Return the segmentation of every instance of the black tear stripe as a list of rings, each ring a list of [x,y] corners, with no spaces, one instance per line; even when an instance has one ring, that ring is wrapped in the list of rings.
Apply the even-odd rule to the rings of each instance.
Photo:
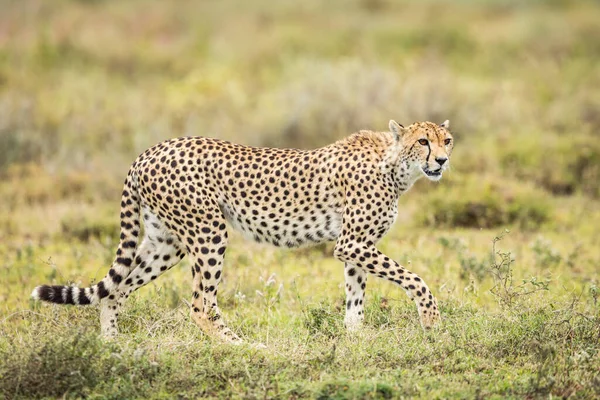
[[[427,163],[427,167],[429,168],[428,163],[429,165],[429,160],[431,153],[431,147],[429,143],[429,141],[427,145],[428,147],[428,154],[426,159]]]
[[[416,145],[418,144],[418,141],[414,143],[413,144],[410,148],[408,152],[409,154],[415,146]]]

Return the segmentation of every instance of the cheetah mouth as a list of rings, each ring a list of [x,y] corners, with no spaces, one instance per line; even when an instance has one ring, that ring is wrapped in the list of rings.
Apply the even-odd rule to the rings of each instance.
[[[442,173],[442,169],[440,169],[433,171],[428,169],[422,168],[423,173],[430,179],[433,180],[437,180],[441,179]]]

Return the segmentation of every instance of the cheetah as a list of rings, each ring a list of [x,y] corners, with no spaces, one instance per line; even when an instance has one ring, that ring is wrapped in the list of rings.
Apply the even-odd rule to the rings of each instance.
[[[399,197],[423,176],[437,182],[448,167],[454,143],[448,123],[416,122],[405,128],[391,119],[388,131],[378,132],[362,130],[323,148],[308,150],[251,147],[205,137],[181,137],[160,143],[142,153],[132,165],[126,177],[121,199],[120,241],[114,261],[106,276],[95,285],[85,288],[43,285],[35,288],[31,297],[51,303],[81,305],[100,304],[100,323],[103,336],[114,337],[118,332],[117,319],[124,302],[136,290],[154,280],[174,266],[186,255],[190,258],[193,291],[190,309],[192,319],[208,335],[233,343],[242,343],[240,337],[225,325],[216,300],[228,241],[227,226],[232,227],[255,241],[290,248],[335,241],[333,256],[344,264],[346,304],[345,324],[348,330],[358,330],[364,318],[364,297],[368,273],[386,279],[399,285],[416,304],[422,327],[429,330],[441,319],[436,299],[423,279],[378,250],[375,246],[391,227],[397,217]]]

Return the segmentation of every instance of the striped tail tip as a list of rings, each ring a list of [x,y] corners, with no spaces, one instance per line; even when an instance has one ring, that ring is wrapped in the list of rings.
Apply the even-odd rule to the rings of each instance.
[[[34,289],[31,295],[32,299],[58,304],[85,305],[91,304],[94,300],[93,295],[91,299],[86,293],[86,289],[79,288],[71,286],[51,285],[41,285]]]
[[[39,291],[40,287],[40,286],[37,287],[33,290],[30,297],[35,300],[39,301],[40,299]]]

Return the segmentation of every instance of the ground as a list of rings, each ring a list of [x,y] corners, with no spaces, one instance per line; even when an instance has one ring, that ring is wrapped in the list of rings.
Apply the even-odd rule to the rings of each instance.
[[[600,49],[599,6],[591,2],[354,1],[342,3],[306,1],[300,9],[286,2],[218,3],[130,1],[29,1],[4,3],[0,19],[0,339],[0,398],[399,398],[592,398],[600,396],[600,318],[598,266],[600,262],[600,92]],[[224,316],[232,329],[251,343],[264,343],[267,349],[225,345],[206,338],[191,322],[185,301],[191,295],[191,278],[187,261],[134,295],[121,317],[122,335],[111,343],[99,339],[98,309],[41,305],[29,301],[30,290],[40,283],[89,283],[102,279],[114,257],[118,236],[120,192],[127,168],[139,153],[156,142],[179,135],[202,134],[247,144],[315,148],[359,129],[386,129],[389,118],[405,124],[417,120],[451,121],[456,144],[449,173],[439,183],[421,181],[400,200],[400,217],[379,248],[423,277],[438,298],[444,324],[428,333],[421,330],[414,304],[396,287],[373,277],[368,280],[366,322],[363,331],[348,334],[343,327],[343,265],[331,257],[333,245],[291,251],[256,245],[232,233],[219,295]]]

